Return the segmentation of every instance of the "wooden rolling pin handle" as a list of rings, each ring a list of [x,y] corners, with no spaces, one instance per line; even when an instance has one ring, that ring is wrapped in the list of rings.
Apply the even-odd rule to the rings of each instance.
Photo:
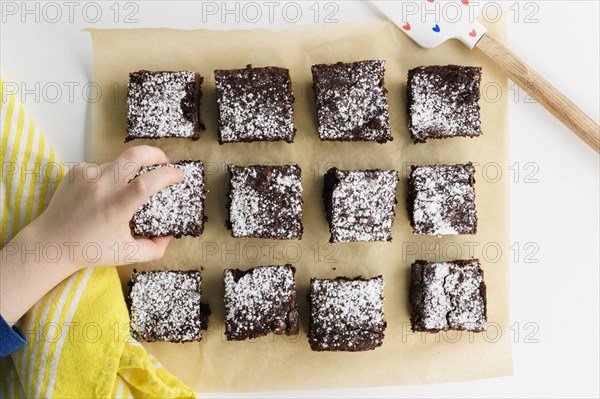
[[[510,51],[507,47],[487,33],[483,36],[475,46],[505,71],[508,77],[528,93],[598,153],[600,153],[600,130],[599,125],[541,76]]]

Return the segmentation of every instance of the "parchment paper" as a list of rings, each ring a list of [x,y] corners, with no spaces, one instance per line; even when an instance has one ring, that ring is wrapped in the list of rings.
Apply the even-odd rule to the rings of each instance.
[[[449,42],[434,50],[422,50],[389,22],[357,22],[336,25],[300,27],[282,33],[262,30],[230,31],[148,29],[130,30],[91,30],[94,50],[94,81],[101,86],[102,96],[93,106],[93,161],[101,162],[112,160],[126,147],[144,143],[161,147],[173,161],[196,158],[206,162],[208,195],[205,209],[209,219],[202,237],[173,240],[163,260],[134,267],[141,269],[191,269],[203,267],[203,297],[213,308],[210,325],[201,343],[181,344],[161,343],[143,344],[162,364],[198,392],[274,390],[431,383],[511,375],[512,369],[509,329],[509,252],[507,94],[507,79],[477,51],[470,51],[459,43]],[[312,64],[365,59],[386,59],[386,79],[394,141],[386,144],[321,142],[317,136],[310,68]],[[214,69],[242,68],[250,63],[256,66],[280,66],[290,68],[295,98],[295,122],[298,132],[294,143],[217,144]],[[303,170],[305,234],[301,241],[279,241],[231,238],[224,225],[228,176],[224,163],[244,165],[266,163],[298,163]],[[358,353],[312,353],[307,342],[308,308],[306,297],[310,277],[331,278],[341,275],[370,277],[383,274],[385,282],[385,315],[388,325],[383,346],[373,351]],[[487,333],[411,334],[408,307],[409,268],[414,259],[449,260],[474,256],[482,260],[487,287],[489,328]],[[483,66],[483,91],[481,103],[483,136],[472,139],[454,138],[413,145],[407,132],[405,97],[407,69],[421,65],[451,63]],[[270,336],[247,342],[225,342],[222,272],[224,268],[248,268],[259,265],[282,264],[290,262],[297,267],[301,330],[299,337]],[[130,70],[198,70],[205,78],[201,110],[207,129],[198,142],[176,139],[122,143],[126,133],[126,86]],[[398,170],[401,176],[392,243],[358,243],[330,245],[321,196],[324,172],[333,165],[347,169],[378,168]],[[437,238],[412,235],[405,206],[407,172],[410,164],[455,163],[468,161],[476,163],[476,202],[479,218],[478,235]],[[497,37],[504,38],[504,24],[497,23],[487,28]],[[132,267],[119,268],[123,284],[128,280]]]

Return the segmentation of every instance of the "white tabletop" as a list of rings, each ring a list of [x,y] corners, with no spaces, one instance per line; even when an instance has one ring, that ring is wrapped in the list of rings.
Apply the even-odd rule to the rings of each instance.
[[[525,93],[510,83],[510,113],[512,200],[512,328],[515,376],[510,377],[449,384],[294,392],[285,396],[352,397],[376,396],[477,397],[599,397],[599,303],[600,157],[537,104],[528,102]],[[368,3],[359,1],[317,2],[312,0],[291,2],[228,2],[158,1],[38,2],[2,1],[1,46],[1,74],[22,99],[31,115],[65,162],[89,159],[90,111],[88,96],[83,91],[92,79],[92,55],[90,35],[80,30],[89,27],[114,27],[127,28],[154,27],[230,29],[235,28],[256,28],[281,29],[302,24],[382,18]],[[503,6],[508,20],[509,46],[597,121],[599,117],[599,1],[503,1]],[[259,394],[263,397],[282,397],[282,392]]]

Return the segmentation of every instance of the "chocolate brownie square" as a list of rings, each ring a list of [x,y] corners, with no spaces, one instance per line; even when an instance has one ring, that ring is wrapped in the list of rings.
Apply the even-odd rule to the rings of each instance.
[[[245,69],[229,70],[215,70],[215,80],[217,100],[219,143],[266,141],[273,141],[284,140],[289,143],[293,142],[296,130],[293,123],[293,110],[292,105],[294,101],[289,70],[277,67],[268,67],[254,68],[249,64]]]
[[[244,167],[232,165],[226,165],[230,174],[229,203],[229,219],[225,225],[231,230],[232,237],[249,237],[288,240],[301,239],[303,234],[302,217],[302,193],[301,170],[298,165],[271,166],[259,165]]]
[[[206,325],[208,314],[201,310],[201,273],[197,271],[134,271],[129,282],[130,290],[128,298],[131,320],[130,330],[132,337],[140,341],[151,342],[157,341],[178,342],[200,341],[202,325]]]
[[[312,278],[310,282],[310,291],[308,297],[310,308],[309,331],[308,335],[311,349],[315,351],[362,351],[374,349],[382,344],[387,323],[384,319],[384,284],[382,275],[371,279],[339,277],[331,280]]]
[[[449,330],[466,330],[476,332],[484,331],[487,326],[486,301],[486,286],[484,282],[484,274],[478,259],[431,263],[421,260],[414,262],[411,267],[411,279],[409,295],[412,331],[435,332]]]
[[[320,64],[312,66],[313,86],[315,93],[319,136],[321,140],[342,141],[375,141],[381,144],[392,140],[388,110],[387,94],[384,84],[385,60],[369,60],[350,63]]]
[[[271,332],[275,334],[295,335],[299,332],[297,297],[294,277],[295,268],[290,265],[283,266],[266,266],[253,268],[246,271],[238,270],[224,270],[225,302],[225,317],[226,335],[228,340],[242,340],[264,336]]]
[[[326,213],[331,235],[330,242],[383,241],[392,241],[391,232],[395,214],[396,192],[398,177],[396,171],[380,170],[365,170],[345,171],[334,168],[330,168],[326,174],[325,178],[323,195]]]
[[[409,130],[414,143],[425,142],[429,139],[438,139],[458,136],[473,137],[481,135],[480,110],[479,104],[480,94],[481,68],[455,65],[446,66],[424,66],[408,70],[408,98]]]
[[[438,235],[475,234],[477,230],[477,214],[475,205],[474,176],[475,170],[471,162],[465,164],[447,165],[413,166],[408,181],[408,188],[407,207],[414,234]]]
[[[206,218],[204,214],[204,203],[206,195],[204,176],[204,167],[202,161],[182,161],[174,164],[167,164],[142,167],[138,175],[160,167],[174,167],[184,170],[184,179],[181,183],[171,185],[150,197],[148,201],[136,211],[131,222],[133,234],[141,236],[154,237],[172,235],[178,238],[185,236],[197,237],[203,233]]]
[[[128,133],[125,142],[137,139],[180,138],[189,138],[195,140],[200,139],[200,129],[204,129],[199,116],[202,78],[198,73],[186,71],[173,72],[169,71],[152,72],[143,70],[138,72],[129,73],[128,96],[128,109],[127,113],[128,125]]]

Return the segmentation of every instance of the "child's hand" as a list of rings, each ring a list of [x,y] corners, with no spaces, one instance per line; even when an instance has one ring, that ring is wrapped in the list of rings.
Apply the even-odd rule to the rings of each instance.
[[[42,215],[27,228],[33,236],[34,241],[39,242],[41,246],[61,248],[62,252],[61,263],[69,263],[77,269],[89,266],[117,265],[154,260],[163,256],[171,237],[147,238],[137,238],[132,236],[129,223],[135,211],[154,194],[171,184],[180,183],[183,179],[183,171],[175,168],[158,168],[131,180],[137,173],[141,166],[168,163],[169,159],[159,148],[148,146],[130,147],[113,162],[100,165],[81,164],[72,168],[60,184],[49,205]]]
[[[2,263],[0,269],[0,313],[11,326],[32,306],[61,281],[79,269],[89,266],[116,265],[153,260],[162,257],[171,237],[153,238],[134,238],[131,234],[129,223],[134,213],[150,196],[171,184],[183,181],[183,171],[175,168],[158,168],[142,175],[129,182],[137,173],[140,167],[169,162],[165,154],[157,148],[146,146],[128,148],[115,162],[100,165],[82,164],[71,169],[60,184],[49,205],[42,215],[16,235],[0,252]]]

